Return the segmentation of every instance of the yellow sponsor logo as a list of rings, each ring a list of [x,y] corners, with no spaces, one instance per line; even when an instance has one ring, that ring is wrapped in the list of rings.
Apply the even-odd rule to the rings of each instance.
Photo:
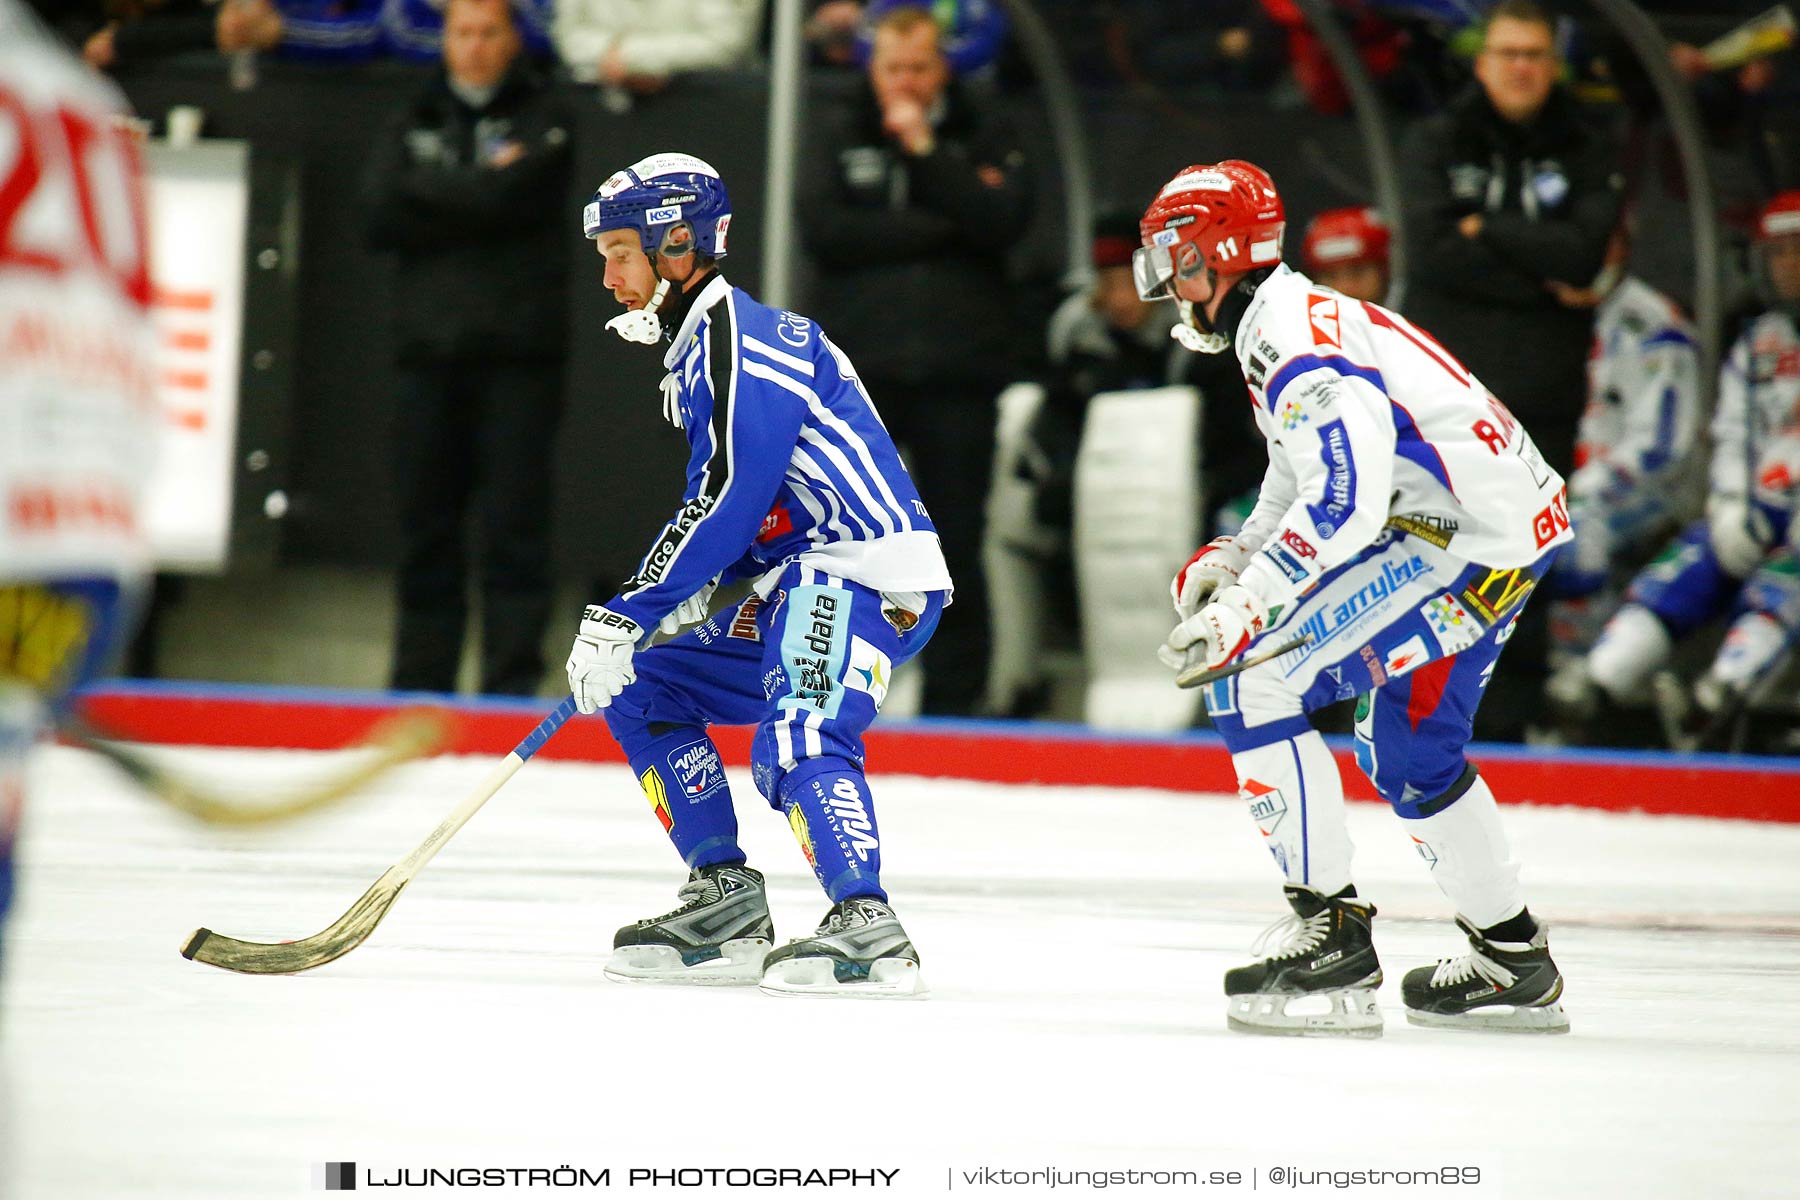
[[[41,691],[55,691],[78,667],[91,635],[91,612],[86,602],[55,593],[40,586],[0,587],[0,676],[18,679]]]
[[[1526,568],[1490,569],[1485,578],[1464,588],[1461,594],[1462,601],[1490,625],[1522,603],[1537,581]]]
[[[814,848],[804,813],[799,804],[791,804],[788,809],[788,818],[790,826],[809,864],[816,866],[816,860]]]
[[[672,830],[673,821],[666,795],[666,788],[660,776],[653,766],[645,770],[640,777],[640,784],[666,833]]]
[[[1455,523],[1438,518],[1428,519],[1413,515],[1394,515],[1387,520],[1386,526],[1419,538],[1441,549],[1447,549],[1457,531]]]

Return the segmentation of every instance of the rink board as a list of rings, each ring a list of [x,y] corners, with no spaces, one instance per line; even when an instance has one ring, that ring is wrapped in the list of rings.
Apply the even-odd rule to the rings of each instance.
[[[452,753],[503,755],[552,707],[546,701],[462,700],[445,696],[260,688],[225,685],[118,682],[88,693],[85,711],[96,724],[134,740],[156,744],[327,750],[355,741],[377,720],[410,703],[439,705],[453,720]],[[882,723],[866,738],[871,768],[879,773],[1006,783],[1104,786],[1230,792],[1234,785],[1229,756],[1216,734],[1137,736],[1095,733],[1082,727],[1035,722],[920,719]],[[1546,750],[1506,745],[1475,744],[1469,752],[1502,801],[1632,812],[1800,823],[1800,759],[1642,751]],[[540,752],[546,758],[592,762],[623,761],[602,719],[574,719]],[[727,764],[742,766],[749,762],[751,729],[719,726],[712,733]],[[1354,764],[1348,739],[1331,739],[1351,799],[1374,799],[1373,790]]]

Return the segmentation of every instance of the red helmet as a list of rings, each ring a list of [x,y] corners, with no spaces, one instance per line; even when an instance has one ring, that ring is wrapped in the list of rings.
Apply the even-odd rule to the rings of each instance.
[[[1280,262],[1285,221],[1283,204],[1268,174],[1249,162],[1228,160],[1212,166],[1196,165],[1184,169],[1162,188],[1141,219],[1139,228],[1143,245],[1133,257],[1134,272],[1140,296],[1146,300],[1168,298],[1174,277],[1195,277],[1203,267],[1225,274],[1237,274]]]
[[[1800,190],[1788,190],[1776,194],[1759,213],[1754,241],[1760,243],[1791,235],[1800,234]]]
[[[1317,215],[1307,228],[1303,242],[1303,258],[1308,271],[1315,272],[1335,267],[1364,263],[1371,263],[1387,269],[1390,233],[1377,210],[1366,207],[1348,207],[1328,210]]]
[[[1796,243],[1800,243],[1800,190],[1789,190],[1776,194],[1759,214],[1750,255],[1752,274],[1760,298],[1766,303],[1800,316],[1800,264],[1795,263]]]

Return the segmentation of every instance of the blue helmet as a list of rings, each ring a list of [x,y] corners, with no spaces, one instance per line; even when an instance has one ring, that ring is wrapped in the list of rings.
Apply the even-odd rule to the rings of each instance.
[[[644,253],[653,259],[671,230],[687,224],[699,252],[717,260],[725,257],[731,209],[728,193],[717,171],[705,161],[686,154],[666,152],[652,155],[612,175],[601,185],[583,211],[584,234],[591,239],[608,230],[636,229]]]

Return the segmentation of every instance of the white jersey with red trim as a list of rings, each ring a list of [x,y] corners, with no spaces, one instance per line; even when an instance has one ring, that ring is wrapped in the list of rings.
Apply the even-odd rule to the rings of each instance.
[[[1800,488],[1800,326],[1786,311],[1771,310],[1755,318],[1735,342],[1720,373],[1718,404],[1711,430],[1713,446],[1709,498],[1713,503],[1754,498],[1763,506],[1788,510]]]
[[[1696,330],[1672,301],[1636,277],[1625,277],[1595,311],[1595,336],[1588,367],[1589,395],[1580,426],[1577,450],[1578,472],[1595,480],[1583,489],[1597,493],[1608,487],[1601,479],[1679,487],[1669,476],[1682,473],[1700,430],[1700,357]]]
[[[0,582],[65,575],[131,576],[148,564],[138,509],[155,435],[154,342],[148,311],[147,244],[139,158],[133,136],[117,120],[127,111],[116,88],[61,50],[22,4],[0,0],[0,184]]]
[[[1238,537],[1259,549],[1240,579],[1275,610],[1308,591],[1326,570],[1354,558],[1388,525],[1421,538],[1465,560],[1496,568],[1526,567],[1571,537],[1563,479],[1542,457],[1521,425],[1477,379],[1429,335],[1392,311],[1340,295],[1282,264],[1258,289],[1238,328],[1236,348],[1271,458],[1257,504]]]

